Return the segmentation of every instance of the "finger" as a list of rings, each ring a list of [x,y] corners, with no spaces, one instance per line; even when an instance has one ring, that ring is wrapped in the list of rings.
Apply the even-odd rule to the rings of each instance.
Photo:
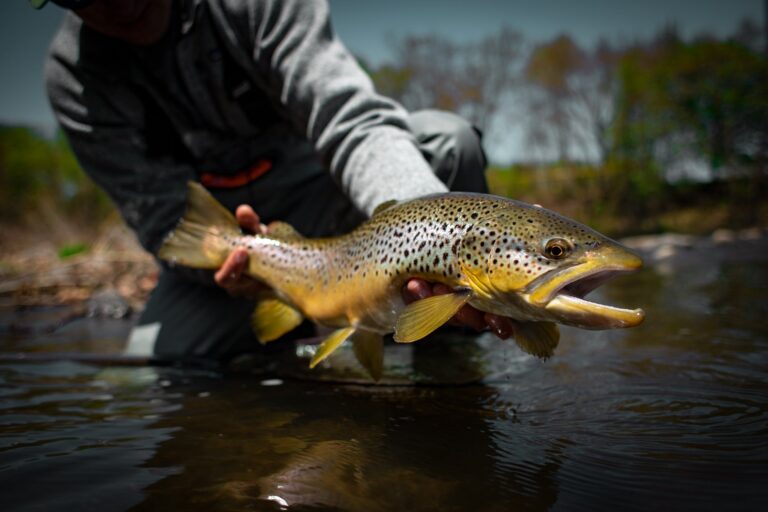
[[[456,314],[453,318],[460,323],[470,327],[477,331],[484,331],[487,325],[484,317],[484,313],[468,305],[464,305]]]
[[[508,318],[487,313],[484,316],[485,321],[493,332],[501,339],[507,339],[513,335],[517,324],[512,320]]]
[[[403,291],[403,297],[406,303],[407,303],[426,298],[432,295],[432,289],[428,282],[421,279],[413,278],[408,281]]]
[[[247,232],[254,234],[265,234],[266,228],[261,222],[259,217],[249,205],[240,205],[236,210],[235,214],[237,221],[241,228]]]
[[[441,283],[436,283],[432,288],[432,293],[436,295],[440,295],[445,294],[452,293],[454,290],[446,285],[445,285]]]
[[[241,276],[241,278],[230,286],[224,287],[228,294],[234,297],[243,297],[251,299],[254,299],[258,297],[260,293],[265,287],[262,283],[248,276]]]
[[[230,287],[234,285],[240,277],[246,267],[248,259],[248,252],[244,249],[235,249],[228,257],[219,270],[215,273],[214,278],[215,282],[220,286],[225,287]]]

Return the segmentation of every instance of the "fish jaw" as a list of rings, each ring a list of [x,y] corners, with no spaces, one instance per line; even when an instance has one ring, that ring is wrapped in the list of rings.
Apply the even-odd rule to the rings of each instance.
[[[598,330],[633,327],[643,322],[646,313],[641,309],[624,309],[592,302],[576,297],[563,294],[559,294],[545,306],[545,310],[549,312],[563,323],[586,329]]]
[[[572,266],[550,272],[537,279],[528,286],[523,297],[532,306],[543,309],[549,317],[563,324],[595,330],[632,327],[641,324],[645,316],[643,309],[627,309],[591,302],[584,298],[587,294],[618,275],[635,271],[642,267],[642,260],[635,254],[621,247],[615,247],[587,257],[585,261]]]

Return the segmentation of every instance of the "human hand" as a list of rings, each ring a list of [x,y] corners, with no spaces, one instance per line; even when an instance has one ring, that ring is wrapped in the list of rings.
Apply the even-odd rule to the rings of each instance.
[[[450,324],[468,326],[478,331],[491,330],[501,339],[507,339],[512,336],[517,325],[515,321],[509,318],[480,311],[466,303],[451,320]],[[436,295],[451,293],[453,289],[439,282],[434,284],[418,278],[411,278],[403,289],[403,297],[406,303]]]
[[[249,254],[245,248],[238,248],[233,251],[214,275],[215,282],[232,296],[237,297],[254,298],[266,288],[262,283],[243,273],[247,270]],[[235,215],[239,224],[244,231],[250,233],[267,234],[267,227],[261,223],[259,217],[249,205],[242,205],[237,208]]]

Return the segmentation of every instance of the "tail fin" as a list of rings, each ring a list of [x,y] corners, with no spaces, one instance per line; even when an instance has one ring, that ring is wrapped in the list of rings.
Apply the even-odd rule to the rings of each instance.
[[[232,243],[235,238],[242,235],[235,217],[222,205],[200,184],[188,181],[188,201],[186,213],[177,226],[166,238],[158,253],[159,257],[172,263],[194,268],[211,269],[220,267],[233,248]]]

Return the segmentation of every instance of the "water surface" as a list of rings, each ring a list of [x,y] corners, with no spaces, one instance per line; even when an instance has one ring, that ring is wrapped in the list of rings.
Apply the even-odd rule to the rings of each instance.
[[[646,324],[628,331],[590,332],[566,328],[554,358],[541,362],[522,353],[512,344],[486,335],[471,339],[442,334],[412,347],[387,346],[388,386],[364,386],[348,352],[332,358],[333,366],[311,373],[305,371],[306,355],[290,353],[255,371],[252,363],[232,372],[143,366],[107,367],[70,361],[26,362],[0,358],[0,500],[4,510],[441,510],[714,510],[761,510],[768,499],[768,271],[768,240],[697,247],[607,286],[600,294],[610,303],[647,308]],[[94,352],[115,350],[126,323],[85,318],[50,332],[7,328],[2,332],[1,353]],[[40,325],[61,313],[52,311],[2,311],[4,324]]]

